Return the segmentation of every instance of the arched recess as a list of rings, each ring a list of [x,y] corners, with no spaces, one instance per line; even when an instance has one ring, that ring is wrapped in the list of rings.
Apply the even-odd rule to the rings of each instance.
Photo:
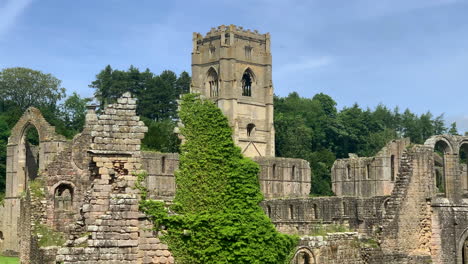
[[[54,190],[54,206],[55,210],[68,210],[66,211],[72,210],[73,206],[74,194],[74,188],[71,184],[67,183],[60,183]]]
[[[207,73],[207,76],[205,84],[207,92],[210,96],[211,97],[218,97],[219,95],[219,81],[218,74],[214,68],[212,67],[210,67]]]
[[[468,264],[468,229],[465,229],[458,240],[457,245],[456,253],[457,255],[457,264]]]
[[[242,96],[246,96],[251,97],[252,95],[252,89],[253,85],[255,82],[255,75],[251,69],[249,68],[247,68],[243,73],[241,81],[242,89]]]
[[[291,262],[291,264],[317,264],[315,256],[312,251],[309,248],[303,247],[297,250]]]
[[[460,145],[459,150],[459,158],[460,170],[462,186],[463,191],[466,193],[468,192],[468,139],[467,141],[463,141]]]

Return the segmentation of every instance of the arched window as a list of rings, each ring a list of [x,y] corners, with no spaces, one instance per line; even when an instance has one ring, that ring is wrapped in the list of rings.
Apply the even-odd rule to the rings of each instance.
[[[255,124],[251,123],[247,125],[247,135],[248,137],[253,136],[255,129]]]
[[[391,155],[391,181],[394,181],[395,179],[395,155]]]
[[[449,148],[448,144],[444,141],[441,140],[436,143],[434,149],[434,163],[436,191],[439,193],[445,194],[446,190],[446,184],[445,186],[446,177],[445,173],[446,173],[445,159],[445,155],[449,152]]]
[[[245,96],[252,96],[252,90],[253,76],[253,72],[249,69],[247,69],[244,73],[242,77],[242,82],[241,80],[242,86],[242,95]]]
[[[25,130],[23,138],[24,146],[24,154],[25,154],[24,158],[25,168],[24,170],[26,174],[25,181],[34,180],[38,176],[40,156],[39,135],[37,129],[33,125],[29,125]],[[27,186],[27,184],[24,185]]]
[[[208,88],[210,93],[210,97],[217,97],[219,94],[219,86],[218,75],[214,69],[212,68],[210,68],[208,72],[207,83]]]
[[[70,185],[66,184],[61,184],[56,188],[55,193],[55,209],[62,210],[68,210],[72,209],[73,197],[73,189]]]
[[[161,159],[161,172],[164,173],[166,172],[166,158],[164,155]]]
[[[291,178],[293,181],[296,177],[296,167],[294,164],[291,169]]]

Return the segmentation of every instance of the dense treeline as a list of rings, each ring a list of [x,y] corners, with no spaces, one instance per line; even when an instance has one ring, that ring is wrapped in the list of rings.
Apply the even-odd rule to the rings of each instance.
[[[372,156],[391,139],[409,136],[414,143],[421,143],[431,135],[446,133],[457,134],[456,123],[452,124],[450,128],[445,127],[443,115],[435,117],[429,112],[418,116],[409,110],[401,112],[398,108],[391,110],[381,104],[374,109],[363,109],[356,104],[338,111],[334,100],[326,94],[318,94],[311,98],[302,98],[295,92],[286,97],[275,97],[276,156],[302,158],[308,160],[311,164],[313,172],[312,194],[321,195],[331,195],[330,178],[330,169],[335,159],[347,157],[348,153],[356,153],[361,156]],[[138,99],[138,113],[149,129],[142,143],[142,149],[164,152],[178,152],[180,143],[173,132],[177,118],[177,99],[189,90],[191,79],[187,72],[183,72],[178,76],[172,71],[164,71],[160,74],[154,74],[148,69],[141,71],[131,65],[128,70],[117,70],[108,65],[97,74],[95,79],[89,86],[95,89],[95,96],[100,108],[112,103],[124,92],[129,91]],[[61,81],[49,74],[25,68],[11,68],[0,71],[0,194],[5,188],[6,146],[10,130],[29,106],[34,106],[40,109],[49,123],[55,126],[57,132],[71,138],[82,130],[87,105],[92,100],[74,93],[67,97],[65,89],[61,85]]]
[[[330,173],[331,167],[335,159],[348,157],[348,153],[355,153],[361,156],[370,156],[375,154],[389,141],[396,138],[409,137],[413,143],[422,143],[430,136],[443,133],[458,134],[455,123],[451,124],[451,129],[445,128],[443,115],[434,116],[429,112],[419,115],[414,114],[408,109],[402,112],[397,108],[391,110],[383,105],[378,105],[374,110],[368,109],[363,109],[357,104],[338,111],[336,107],[336,102],[329,96],[321,93],[316,95],[311,99],[307,98],[302,98],[295,92],[286,97],[275,97],[275,112],[276,152],[277,156],[307,159],[311,165],[313,173],[313,181],[311,193],[315,195],[332,195]]]

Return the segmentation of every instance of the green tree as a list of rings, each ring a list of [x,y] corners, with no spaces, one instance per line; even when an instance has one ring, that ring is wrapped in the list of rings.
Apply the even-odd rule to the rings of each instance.
[[[7,101],[22,112],[31,106],[42,107],[49,107],[54,105],[65,96],[65,89],[61,85],[61,81],[50,74],[46,74],[39,71],[26,68],[17,67],[15,68],[7,68],[0,71],[0,96],[2,101]]]
[[[450,128],[448,132],[449,134],[454,135],[461,135],[458,132],[457,126],[456,122],[452,122],[454,123],[451,123]]]
[[[88,98],[81,98],[75,91],[72,95],[67,98],[61,107],[62,114],[62,118],[66,126],[71,132],[74,135],[82,131],[85,122],[86,110],[86,105],[92,100]]]
[[[176,220],[166,222],[167,232],[163,238],[168,244],[178,263],[203,264],[218,263],[268,263],[277,264],[286,262],[297,241],[295,238],[279,233],[258,204],[263,198],[259,187],[258,176],[259,166],[250,159],[243,157],[239,148],[234,145],[231,129],[225,116],[211,101],[202,101],[192,94],[188,94],[182,99],[180,117],[185,127],[180,130],[186,141],[181,147],[180,164],[176,177],[177,188],[174,211],[177,215],[171,218]],[[142,201],[142,209],[151,209],[150,202]]]

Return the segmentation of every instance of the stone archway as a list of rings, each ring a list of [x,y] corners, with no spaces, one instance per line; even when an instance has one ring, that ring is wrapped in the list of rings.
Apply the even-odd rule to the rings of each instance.
[[[19,246],[18,225],[25,219],[20,219],[21,211],[20,204],[21,200],[21,196],[27,188],[28,182],[38,176],[38,172],[45,169],[48,163],[52,161],[56,154],[68,144],[66,138],[56,133],[55,128],[48,123],[37,108],[31,107],[27,109],[11,131],[11,135],[8,140],[7,151],[6,181],[4,210],[5,214],[1,215],[2,219],[4,240],[3,251],[13,252],[19,253]],[[37,147],[30,146],[27,142],[26,135],[31,129],[37,131]]]
[[[316,261],[315,255],[313,253],[310,249],[306,247],[302,247],[297,250],[291,262],[291,264],[318,264]]]

